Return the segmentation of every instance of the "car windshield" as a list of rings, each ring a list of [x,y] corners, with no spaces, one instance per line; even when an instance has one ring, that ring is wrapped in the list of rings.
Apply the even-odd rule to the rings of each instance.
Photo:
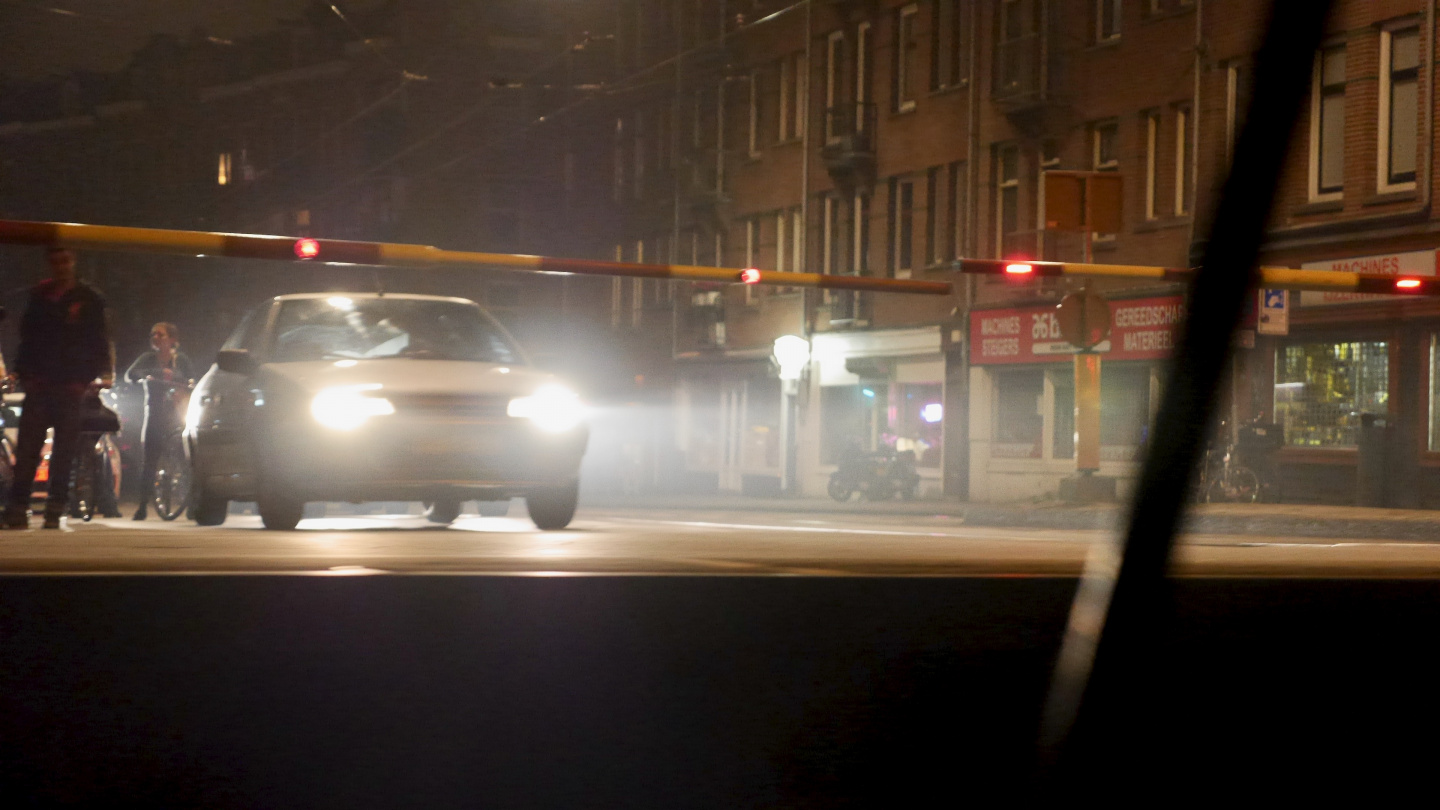
[[[333,296],[324,298],[285,301],[276,318],[270,361],[289,362],[341,359],[409,358],[520,364],[524,360],[498,325],[474,305],[455,301]]]

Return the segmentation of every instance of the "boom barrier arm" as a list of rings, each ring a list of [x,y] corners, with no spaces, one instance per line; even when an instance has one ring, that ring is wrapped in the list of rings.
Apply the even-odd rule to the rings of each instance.
[[[62,223],[0,220],[0,244],[73,247],[79,249],[213,256],[329,264],[408,267],[479,267],[577,275],[620,276],[715,283],[735,283],[929,295],[952,295],[955,289],[950,282],[678,265],[632,263],[498,253],[447,250],[427,245],[354,241]],[[959,259],[942,266],[956,273],[1005,276],[1018,282],[1037,278],[1088,277],[1189,283],[1195,269],[1084,263]],[[1340,271],[1260,268],[1259,287],[1275,289],[1431,296],[1440,296],[1440,277],[1352,273]]]
[[[954,287],[950,282],[894,279],[868,277],[659,264],[630,263],[511,254],[446,250],[424,245],[220,233],[111,226],[0,220],[0,243],[198,256],[214,256],[331,264],[412,267],[478,267],[579,275],[619,276],[716,283],[737,283],[912,294],[951,295]]]

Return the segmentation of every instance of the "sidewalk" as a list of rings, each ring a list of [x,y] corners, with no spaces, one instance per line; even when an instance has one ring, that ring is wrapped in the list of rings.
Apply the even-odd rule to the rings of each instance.
[[[679,495],[619,496],[583,495],[580,509],[591,508],[833,514],[943,516],[980,526],[1089,530],[1115,530],[1122,524],[1125,505],[1114,504],[1078,506],[1053,502],[1038,504],[977,504],[936,500],[838,503],[824,498],[765,498],[730,495]],[[1192,504],[1184,530],[1190,533],[1270,536],[1440,541],[1440,510],[1408,510],[1302,504]]]

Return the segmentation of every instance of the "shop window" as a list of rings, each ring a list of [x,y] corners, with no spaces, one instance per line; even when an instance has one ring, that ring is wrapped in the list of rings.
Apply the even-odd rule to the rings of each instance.
[[[914,451],[918,466],[938,469],[941,464],[941,451],[943,408],[942,387],[940,383],[899,383],[890,386],[890,396],[887,408],[887,427],[881,441],[888,447],[893,447],[897,452]]]
[[[1041,406],[1044,384],[1044,374],[1041,369],[999,373],[995,374],[995,398],[993,436],[991,455],[998,458],[1038,458],[1042,457],[1043,421]]]
[[[1101,409],[1101,431],[1102,461],[1129,461],[1139,458],[1139,450],[1148,427],[1150,408],[1150,369],[1148,365],[1136,366],[1104,364],[1102,368]]]
[[[1430,405],[1428,449],[1432,452],[1440,452],[1440,334],[1431,337],[1430,364]]]
[[[1283,427],[1286,446],[1340,448],[1356,446],[1361,414],[1369,414],[1382,417],[1388,414],[1388,343],[1380,341],[1370,342],[1319,343],[1292,344],[1281,349],[1276,360],[1275,419]]]
[[[1052,448],[1052,459],[1073,459],[1075,452],[1074,376],[1072,368],[1067,368],[1062,371],[1050,371],[1053,395],[1052,423],[1053,427]]]
[[[821,464],[834,465],[851,454],[868,450],[871,434],[870,415],[874,407],[874,400],[865,395],[860,385],[826,386],[821,389]]]

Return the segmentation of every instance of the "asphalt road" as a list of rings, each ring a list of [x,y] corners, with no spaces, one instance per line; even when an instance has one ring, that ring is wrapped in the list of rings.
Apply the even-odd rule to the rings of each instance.
[[[306,520],[293,532],[264,532],[256,515],[232,515],[223,527],[201,528],[187,522],[99,520],[89,524],[73,522],[63,531],[0,532],[0,574],[243,573],[354,575],[382,573],[482,574],[670,574],[868,576],[1076,575],[1093,545],[1107,537],[1104,531],[977,527],[955,517],[935,516],[598,509],[582,509],[570,530],[555,532],[536,531],[517,500],[506,518],[464,517],[446,529],[409,514],[349,516]],[[1400,541],[1197,534],[1185,536],[1177,557],[1177,574],[1200,576],[1314,576],[1430,578],[1440,576],[1440,544]]]

